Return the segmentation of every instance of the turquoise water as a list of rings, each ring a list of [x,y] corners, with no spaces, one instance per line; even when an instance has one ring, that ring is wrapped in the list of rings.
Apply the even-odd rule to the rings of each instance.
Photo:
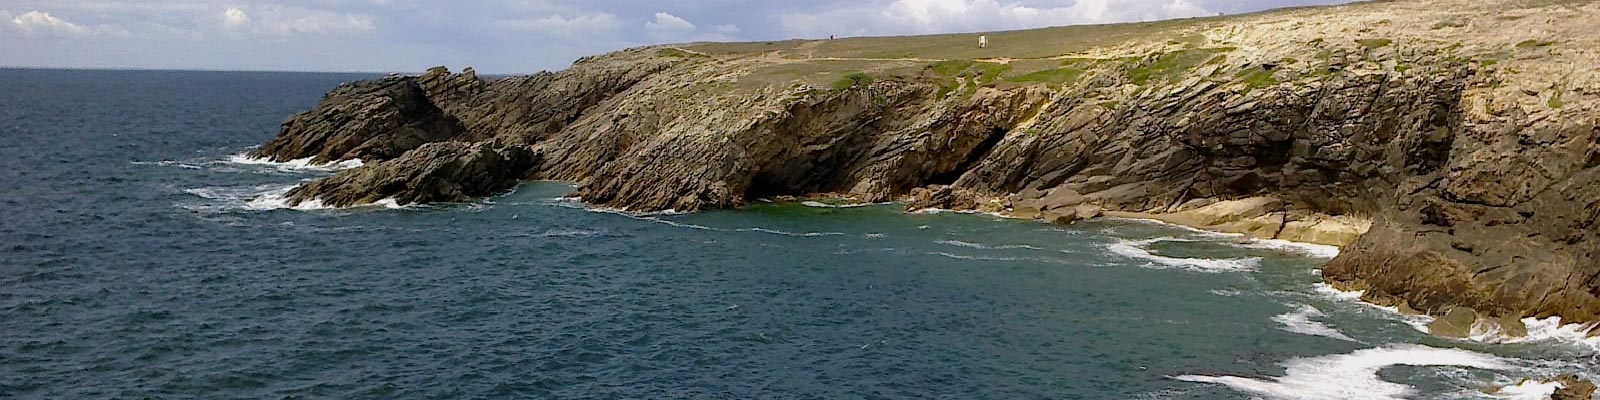
[[[0,241],[0,397],[9,398],[1039,398],[1121,399],[1487,397],[1483,390],[1562,372],[1595,372],[1595,346],[1548,328],[1521,344],[1442,340],[1418,332],[1416,321],[1316,287],[1326,250],[1257,242],[1137,221],[1103,220],[1062,227],[977,214],[905,213],[895,204],[839,207],[816,203],[756,203],[744,209],[681,215],[632,215],[589,209],[567,198],[568,185],[540,181],[476,203],[395,209],[295,210],[278,208],[271,196],[329,171],[251,162],[235,157],[271,137],[285,115],[313,106],[320,93],[356,75],[240,73],[32,71],[0,70],[0,178]]]

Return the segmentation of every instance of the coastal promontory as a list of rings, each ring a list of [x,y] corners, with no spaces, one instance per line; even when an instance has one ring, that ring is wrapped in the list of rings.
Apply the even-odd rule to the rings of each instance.
[[[821,194],[872,202],[902,200],[915,207],[986,211],[1062,224],[1105,215],[1157,219],[1211,230],[1343,246],[1322,274],[1336,288],[1364,291],[1365,300],[1486,323],[1556,315],[1569,322],[1600,322],[1600,28],[1600,3],[1593,1],[1396,0],[1170,21],[987,33],[988,47],[978,48],[976,34],[649,46],[585,58],[563,71],[493,79],[437,67],[427,73],[348,83],[334,90],[315,109],[290,117],[279,136],[252,154],[274,160],[363,161],[365,165],[294,189],[289,201],[347,206],[391,199],[399,203],[458,201],[494,194],[527,179],[576,181],[576,196],[593,205],[635,211],[731,208],[762,197]]]

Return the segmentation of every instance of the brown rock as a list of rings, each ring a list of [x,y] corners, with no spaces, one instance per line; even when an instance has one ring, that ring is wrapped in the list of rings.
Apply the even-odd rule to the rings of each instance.
[[[1477,315],[1473,310],[1463,307],[1453,307],[1445,314],[1437,318],[1432,322],[1427,325],[1430,333],[1436,336],[1451,338],[1465,338],[1470,336],[1472,327],[1477,319]]]
[[[1497,319],[1497,324],[1499,325],[1501,334],[1508,337],[1524,337],[1528,335],[1528,331],[1524,322],[1519,318],[1512,314],[1506,314]]]
[[[1575,375],[1562,375],[1557,379],[1563,386],[1554,392],[1551,397],[1552,400],[1588,400],[1592,399],[1597,389],[1596,385],[1592,382],[1581,378]]]

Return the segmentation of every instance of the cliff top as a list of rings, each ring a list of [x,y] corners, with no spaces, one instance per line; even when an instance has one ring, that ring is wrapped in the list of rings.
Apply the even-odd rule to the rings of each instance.
[[[1573,101],[1554,95],[1570,88],[1593,89],[1600,73],[1600,32],[1591,25],[1600,19],[1600,9],[1593,0],[1397,0],[1271,10],[1260,13],[1123,24],[1072,26],[988,33],[988,48],[977,48],[977,33],[736,43],[699,43],[657,46],[637,50],[659,57],[696,61],[710,65],[698,90],[718,87],[743,90],[805,85],[821,89],[838,89],[878,80],[934,82],[953,94],[984,87],[1004,88],[1028,85],[1072,86],[1108,70],[1119,76],[1102,86],[1158,86],[1202,73],[1259,87],[1341,71],[1405,72],[1419,64],[1436,64],[1439,58],[1496,70],[1506,84],[1493,90],[1526,96],[1503,96],[1508,100],[1559,108]]]

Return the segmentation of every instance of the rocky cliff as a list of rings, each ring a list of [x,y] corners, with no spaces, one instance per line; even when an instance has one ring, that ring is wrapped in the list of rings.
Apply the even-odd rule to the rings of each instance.
[[[1325,268],[1325,279],[1347,289],[1364,289],[1369,300],[1440,314],[1461,306],[1488,320],[1557,315],[1569,321],[1600,321],[1600,113],[1600,5],[1592,1],[1410,0],[1154,23],[1056,28],[991,34],[988,49],[976,49],[968,35],[664,46],[631,49],[580,60],[565,71],[493,80],[437,68],[420,76],[397,76],[339,86],[316,109],[291,117],[280,136],[255,153],[276,161],[312,157],[319,163],[362,158],[368,165],[298,188],[291,200],[350,205],[391,198],[401,203],[456,200],[493,193],[525,178],[578,181],[576,195],[593,204],[640,211],[734,207],[757,197],[826,193],[869,201],[907,199],[913,207],[976,209],[1064,223],[1105,214],[1146,217],[1257,236],[1343,245],[1345,251]]]

